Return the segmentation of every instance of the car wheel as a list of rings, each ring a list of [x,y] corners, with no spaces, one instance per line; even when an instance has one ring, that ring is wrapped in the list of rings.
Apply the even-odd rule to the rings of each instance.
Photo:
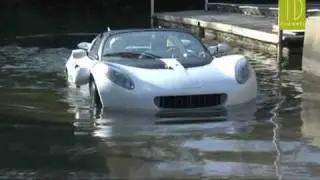
[[[70,87],[71,83],[70,77],[68,73],[68,69],[66,67],[65,69],[64,73],[65,72],[66,82]]]
[[[98,108],[96,109],[101,109],[102,107],[101,101],[97,90],[95,82],[92,79],[92,82],[91,80],[89,84],[90,98],[90,105],[93,109]]]
[[[68,69],[66,67],[64,72],[65,74],[65,76],[67,81],[69,82],[69,78]]]

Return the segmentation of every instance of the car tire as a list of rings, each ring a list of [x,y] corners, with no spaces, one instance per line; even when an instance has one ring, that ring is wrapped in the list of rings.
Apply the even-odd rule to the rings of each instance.
[[[94,81],[95,80],[91,80],[89,84],[90,98],[90,105],[93,109],[97,108],[95,109],[100,109],[102,108],[102,104],[97,90],[96,85]]]
[[[65,68],[64,73],[65,73],[66,81],[67,85],[70,86],[72,85],[70,79],[68,72],[68,70],[69,69]]]
[[[68,69],[66,67],[64,71],[67,82],[69,82],[69,78]]]

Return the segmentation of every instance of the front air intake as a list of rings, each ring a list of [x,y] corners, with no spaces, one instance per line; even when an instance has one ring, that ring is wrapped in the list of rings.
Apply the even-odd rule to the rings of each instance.
[[[227,94],[203,94],[199,95],[189,95],[169,96],[158,96],[154,98],[154,102],[157,107],[160,108],[174,109],[191,108],[196,108],[215,107],[221,105],[225,102],[227,98]]]

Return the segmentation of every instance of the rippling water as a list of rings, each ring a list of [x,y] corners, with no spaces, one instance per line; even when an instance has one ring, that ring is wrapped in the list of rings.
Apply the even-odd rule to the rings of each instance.
[[[138,117],[104,114],[99,119],[93,120],[88,105],[87,99],[82,97],[87,93],[86,87],[80,90],[69,88],[65,79],[63,69],[65,61],[77,41],[90,39],[90,37],[75,34],[61,37],[44,36],[40,37],[19,37],[17,41],[0,47],[0,90],[1,96],[0,113],[1,117],[0,136],[1,147],[0,178],[39,178],[100,179],[113,178],[142,179],[162,178],[169,179],[198,179],[208,177],[232,178],[230,177],[289,179],[303,179],[320,178],[318,171],[320,162],[317,129],[320,123],[316,121],[315,101],[301,101],[302,94],[314,100],[315,95],[303,93],[301,85],[302,74],[298,71],[284,71],[281,80],[276,75],[275,59],[261,53],[238,49],[234,50],[249,57],[257,73],[259,84],[259,92],[257,103],[235,110],[234,114],[236,118],[221,122],[171,125],[156,125],[147,117]],[[62,122],[70,125],[57,125],[49,122]]]

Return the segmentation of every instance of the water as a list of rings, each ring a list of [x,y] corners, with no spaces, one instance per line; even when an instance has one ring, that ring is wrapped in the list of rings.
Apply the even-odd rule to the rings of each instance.
[[[247,178],[302,179],[319,178],[319,147],[317,129],[320,123],[316,119],[316,101],[302,101],[302,97],[316,98],[315,93],[302,93],[302,73],[298,71],[285,71],[280,80],[276,75],[275,59],[261,53],[238,49],[234,52],[242,52],[251,59],[258,76],[259,92],[257,103],[235,112],[237,118],[222,122],[170,125],[156,125],[150,121],[149,117],[136,117],[123,115],[113,116],[106,114],[93,122],[87,100],[84,96],[86,89],[78,90],[68,87],[64,74],[64,63],[70,52],[77,42],[89,40],[93,37],[86,34],[70,34],[55,36],[49,34],[38,37],[21,37],[0,47],[0,92],[1,96],[0,107],[0,152],[1,156],[0,167],[0,179],[14,178],[29,179],[33,178],[54,179],[64,178],[75,179],[109,179],[113,178],[136,179],[151,179],[155,178],[172,179],[211,178],[218,177],[222,178],[239,177]]]

